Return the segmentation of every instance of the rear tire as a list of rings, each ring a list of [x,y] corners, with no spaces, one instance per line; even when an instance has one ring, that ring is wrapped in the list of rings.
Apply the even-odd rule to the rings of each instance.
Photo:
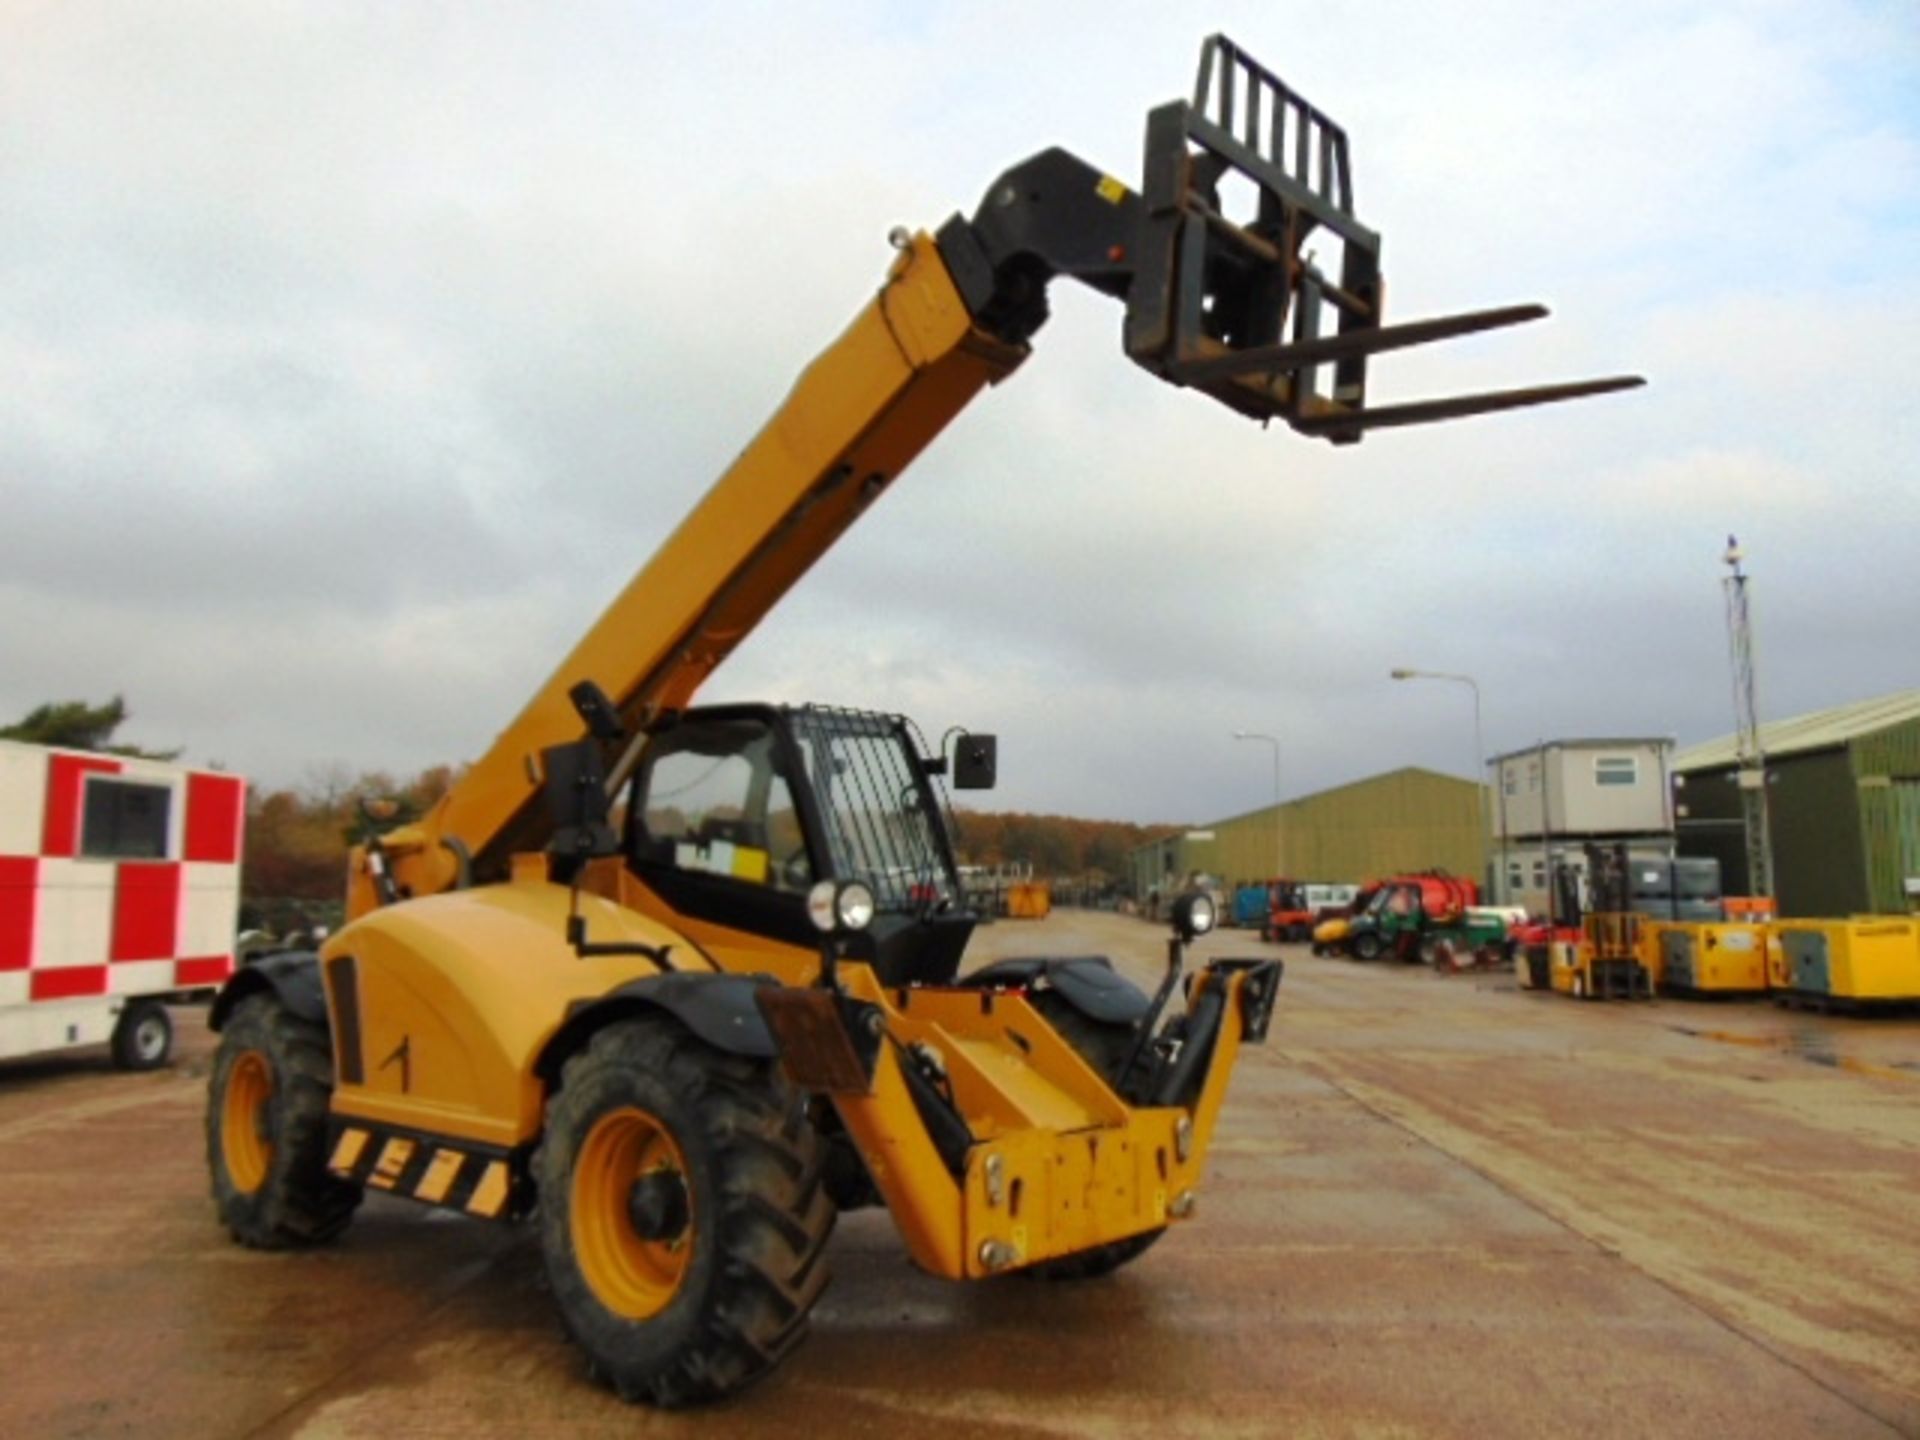
[[[296,1017],[270,994],[248,996],[236,1006],[222,1033],[209,1082],[206,1136],[213,1197],[222,1222],[237,1241],[252,1248],[277,1249],[315,1245],[334,1239],[346,1228],[362,1198],[361,1188],[332,1176],[327,1169],[327,1119],[333,1066],[327,1034],[323,1026]]]
[[[586,1353],[593,1372],[627,1400],[674,1408],[735,1394],[776,1367],[806,1337],[809,1314],[829,1280],[822,1253],[837,1214],[822,1182],[826,1146],[806,1115],[805,1102],[770,1063],[720,1052],[665,1017],[650,1016],[608,1025],[566,1063],[533,1164],[541,1199],[536,1220],[546,1273],[567,1330]],[[639,1186],[655,1179],[666,1201],[648,1206]]]
[[[128,1002],[119,1016],[111,1040],[112,1059],[116,1067],[128,1071],[145,1071],[160,1068],[166,1064],[172,1052],[173,1028],[167,1010],[158,1000],[138,999]]]

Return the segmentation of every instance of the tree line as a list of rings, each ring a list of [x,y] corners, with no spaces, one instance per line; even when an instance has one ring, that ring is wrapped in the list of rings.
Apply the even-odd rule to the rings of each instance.
[[[257,913],[292,907],[335,908],[345,895],[347,849],[365,830],[358,804],[364,796],[398,800],[398,819],[412,819],[427,811],[458,778],[462,768],[438,764],[407,777],[334,765],[312,769],[298,785],[250,790],[242,872],[243,899]],[[1126,874],[1128,852],[1177,828],[1046,814],[960,810],[955,815],[956,856],[961,865],[1029,867],[1038,877],[1117,880]],[[181,752],[144,750],[112,740],[131,715],[123,696],[101,705],[69,700],[39,706],[17,723],[0,727],[0,737],[47,745],[170,760]]]

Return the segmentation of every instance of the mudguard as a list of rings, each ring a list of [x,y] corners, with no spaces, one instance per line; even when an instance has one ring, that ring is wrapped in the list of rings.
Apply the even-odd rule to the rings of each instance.
[[[1148,1013],[1149,996],[1114,970],[1104,955],[1055,958],[1017,958],[998,961],[959,980],[963,987],[1052,989],[1087,1018],[1106,1024],[1132,1025]]]
[[[617,1016],[652,1009],[666,1011],[704,1042],[727,1053],[758,1059],[771,1059],[777,1054],[773,1037],[753,998],[759,988],[779,983],[769,976],[702,972],[673,972],[630,980],[592,1001],[576,1005],[543,1051],[535,1071],[551,1080],[582,1038]]]
[[[317,956],[310,952],[279,952],[240,966],[219,991],[209,1015],[209,1027],[218,1033],[239,1002],[255,994],[272,993],[289,1011],[302,1019],[328,1025],[328,1015]]]

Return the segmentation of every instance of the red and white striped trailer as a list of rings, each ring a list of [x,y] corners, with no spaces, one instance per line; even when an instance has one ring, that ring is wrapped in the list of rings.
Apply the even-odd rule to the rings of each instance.
[[[0,741],[0,1058],[110,1041],[116,1063],[131,1069],[154,1068],[169,1058],[173,1033],[163,1002],[208,998],[233,971],[246,783],[237,776],[148,760]]]

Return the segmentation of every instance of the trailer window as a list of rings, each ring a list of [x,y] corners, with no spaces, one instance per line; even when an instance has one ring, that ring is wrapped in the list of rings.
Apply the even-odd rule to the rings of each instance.
[[[1603,756],[1595,759],[1595,784],[1602,786],[1631,786],[1637,784],[1637,759],[1631,756]]]
[[[101,777],[87,778],[80,850],[82,856],[107,859],[167,859],[171,795],[170,787]]]

